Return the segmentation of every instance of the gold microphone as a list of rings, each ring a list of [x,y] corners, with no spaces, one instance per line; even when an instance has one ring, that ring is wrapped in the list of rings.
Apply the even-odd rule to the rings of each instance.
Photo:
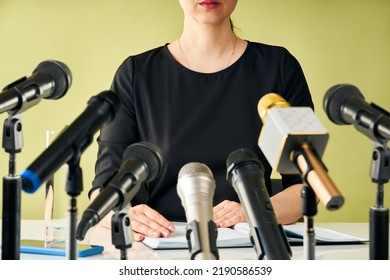
[[[269,93],[261,98],[258,104],[258,113],[263,123],[263,127],[259,135],[258,145],[273,168],[275,170],[282,174],[301,174],[303,178],[311,187],[324,206],[329,210],[334,210],[339,208],[344,204],[344,199],[327,173],[327,169],[321,160],[329,135],[326,130],[319,121],[310,107],[292,107],[284,98],[277,94],[273,93]]]

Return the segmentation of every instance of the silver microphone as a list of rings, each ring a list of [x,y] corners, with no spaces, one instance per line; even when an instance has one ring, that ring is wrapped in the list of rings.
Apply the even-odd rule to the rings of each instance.
[[[212,172],[205,164],[199,163],[188,163],[181,168],[178,175],[177,192],[180,198],[186,214],[187,223],[186,236],[188,242],[191,259],[204,260],[215,260],[219,259],[218,251],[216,243],[218,230],[213,220],[213,198],[215,190],[215,181]]]

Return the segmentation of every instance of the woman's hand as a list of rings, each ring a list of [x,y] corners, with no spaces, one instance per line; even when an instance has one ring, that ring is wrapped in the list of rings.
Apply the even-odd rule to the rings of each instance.
[[[148,206],[144,204],[141,204],[136,206],[130,207],[129,212],[129,216],[131,221],[131,225],[134,235],[134,241],[142,241],[145,236],[152,237],[168,237],[175,229],[174,225],[158,212]]]
[[[225,200],[219,204],[214,207],[214,221],[218,228],[219,227],[230,227],[240,222],[246,222],[246,218],[245,213],[240,203],[239,203],[232,201]]]

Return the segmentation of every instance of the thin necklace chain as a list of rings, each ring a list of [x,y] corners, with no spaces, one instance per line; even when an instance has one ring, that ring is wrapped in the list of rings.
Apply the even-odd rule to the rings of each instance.
[[[182,37],[179,37],[178,40],[178,44],[180,51],[182,55],[185,60],[186,64],[186,65],[189,69],[189,61],[186,56],[181,46],[180,39]],[[231,61],[235,52],[237,39],[237,36],[235,36],[233,48],[227,64],[226,67],[230,66]]]

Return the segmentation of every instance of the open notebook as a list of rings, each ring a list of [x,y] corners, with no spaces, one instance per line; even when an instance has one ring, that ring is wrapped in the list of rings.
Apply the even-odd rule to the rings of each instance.
[[[235,228],[218,228],[217,248],[246,247],[252,247],[249,236],[249,227],[248,223],[239,223],[233,227]],[[145,237],[143,243],[153,249],[185,249],[189,247],[185,236],[186,230],[186,225],[181,223],[176,225],[176,230],[169,238],[159,238]],[[318,227],[315,227],[315,232],[316,244],[320,245],[345,244],[358,244],[367,242],[369,240],[349,235],[336,231]],[[283,227],[290,245],[303,245],[303,237],[305,233],[305,224],[297,224],[284,226]]]

